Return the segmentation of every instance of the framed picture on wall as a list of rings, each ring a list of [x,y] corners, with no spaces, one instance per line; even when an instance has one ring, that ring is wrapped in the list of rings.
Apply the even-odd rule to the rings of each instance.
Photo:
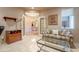
[[[58,15],[49,15],[48,18],[48,25],[58,25]]]

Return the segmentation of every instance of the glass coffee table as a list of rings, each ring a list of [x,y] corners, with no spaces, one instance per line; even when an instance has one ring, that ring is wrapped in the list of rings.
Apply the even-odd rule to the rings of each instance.
[[[72,46],[71,48],[72,43],[71,45],[72,39],[72,38],[68,36],[66,37],[67,36],[55,35],[47,34],[43,34],[42,39],[38,40],[37,43],[38,47],[40,48],[39,53],[41,51],[43,47],[47,47],[53,49],[54,49],[61,52],[66,52],[71,51]]]

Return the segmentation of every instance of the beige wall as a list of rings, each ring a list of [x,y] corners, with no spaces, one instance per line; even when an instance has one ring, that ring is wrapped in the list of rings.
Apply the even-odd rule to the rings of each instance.
[[[62,27],[62,22],[61,24],[62,19],[61,18],[62,14],[62,10],[66,10],[67,11],[63,12],[63,15],[72,15],[71,9],[72,9],[73,12],[73,9],[71,8],[55,8],[55,9],[50,10],[47,12],[45,14],[47,22],[46,21],[47,27],[48,28],[50,29],[48,30],[53,29],[61,29]],[[58,25],[48,25],[48,16],[51,15],[56,15],[57,13],[58,17]]]
[[[76,42],[79,42],[79,8],[74,8],[75,21],[75,25],[74,34],[74,38]]]
[[[17,18],[17,20],[19,20],[22,16],[23,12],[24,11],[18,8],[14,8],[10,7],[11,8],[7,7],[0,7],[0,27],[2,25],[7,26],[7,24],[3,18],[4,16]],[[5,29],[10,30],[15,30],[16,29],[16,25],[11,26],[13,27],[9,27],[9,26]],[[17,25],[17,29],[20,29],[20,25],[19,24],[21,23],[18,22]],[[11,21],[12,22],[8,22],[11,23],[15,24],[15,23]]]
[[[9,7],[11,8],[7,7],[2,8],[4,7],[0,7],[0,26],[5,26],[5,29],[2,34],[1,37],[4,37],[5,35],[5,30],[12,30],[21,29],[20,23],[22,22],[17,22],[17,26],[16,27],[16,23],[12,21],[8,21],[8,24],[3,18],[4,16],[17,18],[17,20],[20,20],[24,12],[24,10],[17,8]],[[11,25],[13,26],[10,26]]]
[[[42,15],[46,17],[46,22],[47,20],[46,25],[48,29],[49,30],[56,29],[60,29],[61,27],[61,12],[60,8],[55,8],[57,9],[52,9],[43,14]],[[58,15],[58,25],[48,25],[48,16],[51,15]]]

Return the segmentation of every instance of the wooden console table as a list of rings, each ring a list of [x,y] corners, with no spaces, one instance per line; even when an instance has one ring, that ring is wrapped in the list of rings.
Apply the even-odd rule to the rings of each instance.
[[[8,44],[18,41],[22,39],[21,30],[16,30],[14,31],[6,31],[6,39],[5,40],[7,44]]]

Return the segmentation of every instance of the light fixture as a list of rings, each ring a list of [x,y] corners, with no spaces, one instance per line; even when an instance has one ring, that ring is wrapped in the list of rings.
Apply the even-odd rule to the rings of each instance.
[[[39,16],[39,13],[34,11],[31,11],[24,13],[28,16]]]
[[[34,16],[32,17],[36,16],[39,16],[39,13],[35,10],[34,9],[36,8],[32,7],[31,9],[33,9],[24,13],[28,16]]]

